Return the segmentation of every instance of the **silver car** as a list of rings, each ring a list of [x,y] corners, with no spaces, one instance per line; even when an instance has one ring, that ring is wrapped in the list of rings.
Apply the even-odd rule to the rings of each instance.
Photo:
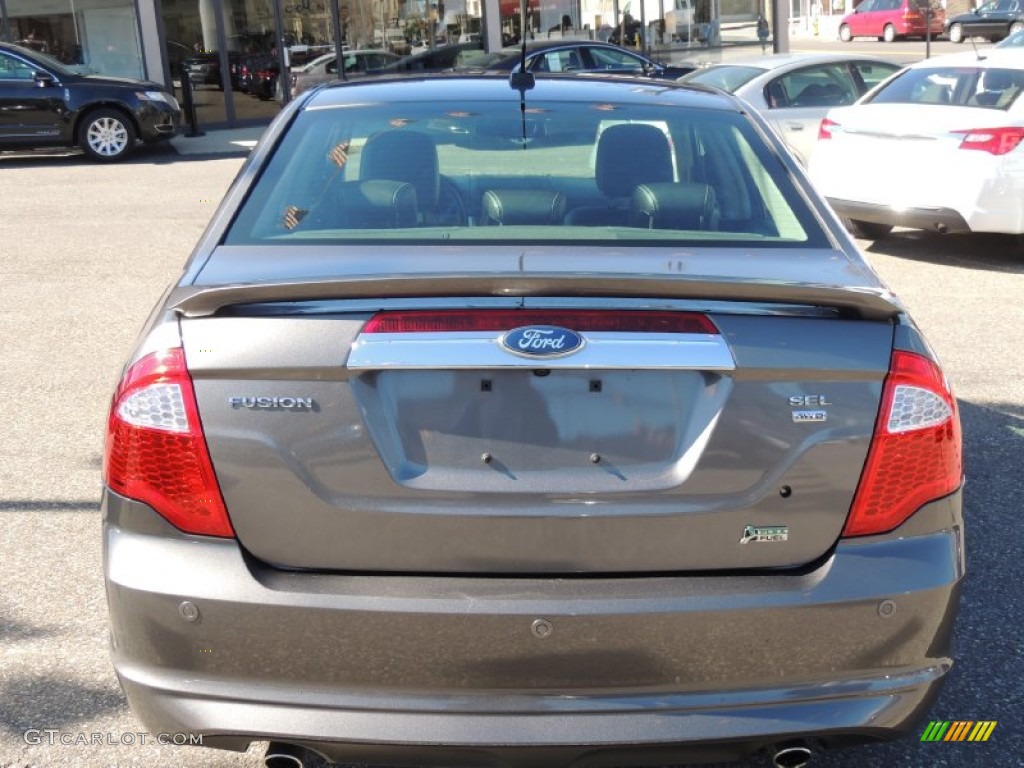
[[[132,708],[148,729],[235,751],[269,740],[268,764],[643,765],[772,753],[779,765],[801,766],[813,749],[900,736],[917,728],[952,666],[950,640],[964,571],[961,448],[957,403],[935,358],[902,304],[881,282],[765,121],[727,93],[631,78],[523,77],[370,78],[311,91],[283,111],[244,166],[178,279],[151,314],[114,395],[105,450],[104,557],[114,664]]]
[[[327,53],[293,71],[291,85],[292,95],[296,96],[309,89],[323,83],[340,79],[336,53]],[[377,69],[399,60],[401,57],[393,53],[381,50],[369,49],[347,51],[343,52],[344,60],[344,74],[346,78],[358,78],[366,75],[369,70]]]
[[[760,112],[777,131],[805,167],[815,148],[820,122],[832,107],[852,104],[869,90],[899,70],[901,66],[884,60],[858,54],[783,54],[732,61],[698,70],[680,79],[684,82],[711,85],[734,93]]]

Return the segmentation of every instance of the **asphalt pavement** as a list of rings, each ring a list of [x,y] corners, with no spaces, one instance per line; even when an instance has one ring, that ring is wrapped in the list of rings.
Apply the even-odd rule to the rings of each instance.
[[[0,767],[197,766],[261,766],[259,744],[244,755],[156,745],[128,709],[109,663],[98,504],[105,414],[121,366],[146,315],[181,267],[242,161],[238,156],[182,155],[168,149],[140,154],[122,165],[97,165],[72,152],[28,157],[0,155],[0,388],[5,400],[0,460]],[[870,261],[907,303],[944,363],[960,402],[965,436],[968,577],[957,627],[957,664],[928,718],[946,720],[994,720],[999,723],[986,743],[921,743],[917,739],[826,754],[811,763],[826,768],[862,766],[980,766],[1001,768],[1024,764],[1024,559],[1019,555],[1024,473],[1024,250],[1008,237],[937,237],[904,232],[875,244],[863,243]],[[769,761],[757,758],[742,765],[764,767]]]

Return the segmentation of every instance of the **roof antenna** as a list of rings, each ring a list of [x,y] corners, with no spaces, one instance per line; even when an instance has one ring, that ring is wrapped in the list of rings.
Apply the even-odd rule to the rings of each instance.
[[[520,91],[522,101],[521,105],[524,112],[525,121],[525,91],[533,88],[535,84],[535,79],[533,74],[527,70],[527,45],[526,41],[527,5],[528,0],[520,0],[521,25],[521,60],[518,70],[513,72],[510,78],[510,86]]]
[[[510,75],[510,86],[519,91],[520,97],[522,140],[522,148],[526,150],[528,143],[526,113],[526,92],[535,87],[535,77],[532,72],[527,71],[526,25],[527,17],[527,0],[520,0],[521,24],[521,36],[522,40],[521,51],[521,60],[518,69]]]
[[[983,61],[987,58],[981,54],[978,50],[974,40],[973,36],[968,36],[977,59],[979,62]]]

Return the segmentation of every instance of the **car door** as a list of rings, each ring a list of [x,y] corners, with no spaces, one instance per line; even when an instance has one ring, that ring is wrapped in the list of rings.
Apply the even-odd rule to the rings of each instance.
[[[787,72],[770,81],[764,88],[764,97],[768,107],[766,118],[805,165],[816,143],[818,128],[822,119],[831,108],[851,104],[860,96],[860,90],[846,63],[830,63],[809,66]]]
[[[875,11],[876,0],[865,0],[856,8],[854,13],[848,17],[848,22],[852,36],[860,36],[874,35],[879,34],[871,29],[872,16]]]
[[[0,140],[6,143],[30,145],[38,143],[54,143],[60,140],[62,116],[66,109],[63,98],[64,90],[50,74],[43,71],[33,63],[4,51],[0,51]],[[47,83],[36,80],[37,72],[51,78]]]
[[[994,0],[986,3],[978,9],[976,20],[968,26],[969,31],[972,36],[981,36],[986,37],[1004,34],[1009,25],[1011,0]]]

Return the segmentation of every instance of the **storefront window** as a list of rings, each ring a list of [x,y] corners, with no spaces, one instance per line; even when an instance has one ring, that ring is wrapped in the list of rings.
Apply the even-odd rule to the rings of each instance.
[[[133,3],[129,0],[6,0],[9,39],[38,51],[50,54],[62,62],[86,72],[120,77],[143,78],[145,74],[138,36],[138,26]]]
[[[216,8],[213,0],[164,0],[161,4],[167,59],[176,96],[183,102],[182,84],[186,77],[191,86],[198,121],[201,126],[226,122],[225,80],[222,76],[218,41]]]

